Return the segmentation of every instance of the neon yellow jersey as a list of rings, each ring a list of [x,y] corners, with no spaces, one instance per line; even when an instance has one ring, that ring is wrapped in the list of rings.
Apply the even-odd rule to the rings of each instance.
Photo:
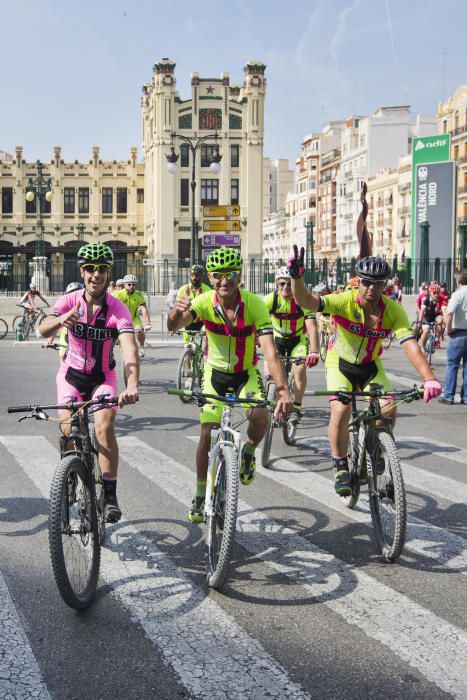
[[[225,373],[234,373],[244,371],[257,364],[258,358],[256,352],[256,334],[272,334],[273,330],[269,313],[262,299],[250,292],[243,289],[238,291],[238,299],[234,317],[231,327],[226,321],[224,312],[219,302],[216,292],[212,290],[196,297],[191,304],[191,310],[195,321],[199,320],[204,323],[208,342],[208,349],[206,362],[214,368]]]
[[[138,308],[142,305],[146,305],[146,299],[140,292],[136,290],[130,295],[126,289],[114,291],[113,296],[119,299],[126,305],[130,312],[133,324],[141,326],[142,324],[141,320],[138,314]]]
[[[190,284],[183,285],[178,291],[176,298],[178,298],[183,295],[187,295],[193,299],[198,296],[206,292],[211,291],[211,287],[203,283],[202,282],[200,288],[196,289]]]
[[[360,303],[358,289],[338,294],[332,294],[321,297],[319,311],[332,314],[336,331],[331,338],[328,357],[337,356],[353,364],[366,364],[376,359],[382,352],[382,340],[393,331],[397,339],[402,343],[415,337],[404,309],[394,300],[382,295],[380,301],[380,312],[376,323],[370,328],[365,327],[365,315]]]
[[[312,319],[316,318],[316,313],[309,309],[301,308],[296,302],[294,298],[288,299],[284,299],[280,293],[276,291],[266,296],[264,301],[270,314],[275,337],[292,337],[292,338],[306,334],[305,319]]]

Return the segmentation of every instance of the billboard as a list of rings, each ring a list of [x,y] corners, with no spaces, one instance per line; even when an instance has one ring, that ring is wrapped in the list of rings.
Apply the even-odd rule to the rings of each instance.
[[[416,231],[415,239],[412,244],[412,257],[420,258],[420,224],[425,221],[429,221],[429,258],[439,257],[443,259],[453,257],[454,251],[455,221],[455,187],[456,165],[453,161],[429,163],[418,164],[415,169],[415,185],[413,193],[414,205],[412,209],[412,223]]]
[[[420,223],[421,219],[416,215],[416,192],[417,184],[416,179],[418,166],[422,164],[446,162],[450,160],[450,134],[444,134],[425,137],[417,137],[412,140],[412,190],[411,243],[411,254],[412,258],[417,257],[420,246]],[[449,253],[445,252],[444,257],[449,257],[453,246],[449,246]],[[427,218],[430,224],[430,244],[431,240],[432,223],[430,218]],[[431,209],[428,209],[427,215],[431,213]],[[431,250],[429,255],[432,257]]]

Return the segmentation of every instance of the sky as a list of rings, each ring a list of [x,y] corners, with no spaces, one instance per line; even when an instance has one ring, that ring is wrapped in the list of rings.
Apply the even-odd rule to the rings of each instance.
[[[410,104],[413,114],[435,115],[440,100],[449,97],[462,84],[467,83],[467,52],[465,44],[466,0],[367,0],[223,0],[195,3],[188,0],[79,0],[0,0],[0,149],[14,154],[15,145],[22,145],[25,160],[52,159],[53,147],[60,144],[64,161],[90,160],[92,145],[100,145],[102,160],[128,159],[131,146],[136,146],[142,160],[140,98],[142,85],[152,80],[152,65],[164,56],[174,60],[177,88],[183,100],[191,96],[190,77],[195,70],[202,77],[220,77],[221,72],[229,72],[231,83],[242,83],[245,62],[258,59],[266,64],[265,157],[289,159],[291,166],[300,153],[300,145],[305,135],[320,131],[327,121],[347,118],[352,114],[370,114],[382,105]]]

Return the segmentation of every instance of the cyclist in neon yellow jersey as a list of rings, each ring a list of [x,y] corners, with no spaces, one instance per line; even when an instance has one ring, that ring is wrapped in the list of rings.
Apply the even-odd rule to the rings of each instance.
[[[385,259],[371,256],[360,259],[357,264],[358,288],[336,295],[321,296],[309,293],[301,278],[304,272],[304,248],[298,255],[298,248],[294,245],[294,254],[289,260],[288,266],[292,277],[292,291],[298,303],[309,308],[333,315],[335,331],[326,360],[327,390],[362,390],[371,383],[381,384],[389,392],[392,387],[381,362],[382,340],[393,331],[409,359],[424,383],[424,401],[427,402],[441,394],[442,387],[420,349],[405,311],[396,301],[384,295],[385,286],[391,270]],[[348,427],[351,407],[331,398],[331,414],[328,432],[335,475],[335,489],[338,494],[344,496],[352,493],[347,458],[349,436]],[[382,403],[386,415],[391,416],[394,426],[396,415],[394,401],[386,399]]]
[[[176,298],[186,295],[193,299],[198,296],[206,292],[211,290],[211,287],[203,283],[202,280],[204,272],[204,268],[200,264],[195,264],[191,267],[190,276],[190,283],[184,285],[178,290]],[[185,327],[185,331],[200,331],[203,327],[202,321],[196,321]],[[186,360],[187,376],[191,376],[190,356],[187,355]],[[185,345],[189,344],[191,340],[190,334],[183,332],[183,341]]]
[[[295,384],[294,411],[289,420],[298,423],[302,416],[301,410],[303,397],[305,392],[307,383],[306,368],[316,366],[319,361],[319,345],[317,325],[315,312],[301,307],[296,303],[291,291],[291,281],[289,269],[285,266],[279,268],[276,274],[277,289],[265,297],[264,301],[271,316],[276,347],[280,355],[288,355],[292,358],[301,358],[305,362],[293,365]]]
[[[136,289],[137,279],[136,275],[128,274],[123,279],[124,289],[113,291],[113,296],[121,300],[126,305],[130,312],[132,319],[134,330],[140,344],[139,353],[140,358],[143,358],[145,354],[144,351],[145,333],[151,329],[151,323],[144,295]],[[143,321],[144,323],[144,332],[143,329]]]
[[[292,404],[283,367],[274,345],[271,321],[265,303],[254,294],[239,288],[243,261],[237,249],[222,247],[211,252],[206,262],[209,279],[214,289],[192,299],[187,295],[180,296],[176,301],[168,317],[168,331],[176,331],[197,320],[204,322],[208,343],[208,350],[203,377],[202,392],[224,396],[232,389],[238,396],[259,399],[265,398],[261,375],[257,367],[256,338],[261,347],[278,391],[278,399],[275,411],[276,417],[280,420],[290,412]],[[201,433],[196,455],[197,476],[196,491],[188,517],[192,522],[200,523],[203,519],[207,470],[211,436],[211,430],[219,425],[223,404],[212,402],[202,407],[200,411]],[[244,485],[250,484],[255,476],[255,448],[264,436],[267,425],[267,411],[261,407],[247,411],[248,421],[247,440],[241,451],[240,478]]]

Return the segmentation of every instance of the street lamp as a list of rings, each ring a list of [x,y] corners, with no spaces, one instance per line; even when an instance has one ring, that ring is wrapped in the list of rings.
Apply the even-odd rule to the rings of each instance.
[[[35,250],[35,257],[33,258],[34,270],[34,280],[40,289],[45,290],[47,277],[46,274],[46,259],[44,255],[44,228],[42,215],[45,201],[49,202],[52,200],[51,179],[43,176],[43,166],[39,159],[36,163],[37,169],[37,174],[35,178],[29,178],[27,185],[26,200],[31,203],[36,198],[37,229],[36,233]]]
[[[44,200],[48,202],[52,201],[51,179],[43,177],[43,164],[37,159],[37,176],[34,178],[29,178],[27,186],[27,192],[25,196],[28,202],[32,202],[36,196],[36,212],[38,219],[37,223],[39,231],[36,235],[35,257],[43,257],[44,252],[43,239],[43,222],[42,217]]]
[[[306,267],[307,271],[311,266],[311,285],[314,286],[315,270],[314,247],[313,225],[313,221],[309,220],[306,224]],[[309,251],[311,255],[309,260]]]
[[[217,143],[217,132],[200,137],[189,137],[172,132],[171,137],[171,149],[170,153],[166,155],[168,171],[172,174],[177,173],[179,155],[175,153],[174,144],[174,140],[177,138],[189,148],[192,157],[191,192],[192,224],[191,229],[190,256],[190,267],[198,261],[198,225],[195,218],[195,201],[196,179],[195,180],[196,153],[200,146],[207,141],[211,139],[215,139],[215,152],[211,155],[209,168],[213,174],[219,174],[221,167],[220,162],[222,158]]]
[[[83,241],[84,243],[84,231],[85,227],[83,223],[79,223],[76,228],[77,228],[78,233],[77,238],[78,243],[81,244]]]

